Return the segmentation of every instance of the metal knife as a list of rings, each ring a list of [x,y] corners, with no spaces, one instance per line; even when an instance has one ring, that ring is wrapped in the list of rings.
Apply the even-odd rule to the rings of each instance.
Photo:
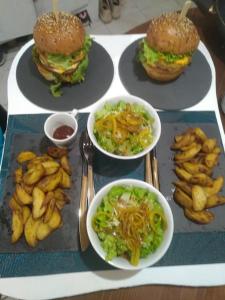
[[[86,160],[84,156],[83,149],[83,144],[85,136],[85,132],[82,132],[80,139],[80,151],[82,159],[82,173],[81,192],[80,199],[79,220],[79,234],[81,250],[84,251],[88,248],[90,242],[88,237],[86,225],[86,221],[88,208],[87,197],[88,187],[87,166]]]

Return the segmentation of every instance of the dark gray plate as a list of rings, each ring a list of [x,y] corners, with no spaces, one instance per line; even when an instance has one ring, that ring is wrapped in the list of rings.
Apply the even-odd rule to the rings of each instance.
[[[114,73],[114,69],[112,61],[106,50],[100,45],[95,42],[93,42],[89,55],[89,65],[86,74],[85,79],[82,83],[73,85],[64,84],[62,89],[63,95],[58,98],[54,98],[50,92],[49,85],[51,84],[41,76],[32,60],[32,46],[27,49],[22,56],[18,64],[16,72],[17,83],[21,91],[27,99],[38,106],[55,111],[66,111],[71,110],[74,108],[80,109],[92,104],[101,98],[107,91],[112,81]]]
[[[119,74],[123,84],[129,93],[143,98],[147,101],[154,107],[158,109],[169,110],[178,110],[190,107],[201,101],[207,93],[210,87],[212,76],[210,67],[206,59],[200,51],[196,51],[193,56],[192,62],[186,69],[183,74],[175,80],[167,83],[157,83],[149,78],[141,64],[137,59],[137,52],[140,40],[137,40],[127,47],[120,58],[119,67]]]
[[[36,247],[34,248],[29,247],[26,242],[24,236],[15,244],[10,244],[11,234],[10,226],[11,222],[11,212],[8,203],[15,190],[15,186],[13,174],[15,169],[19,166],[16,161],[16,157],[20,151],[24,151],[24,149],[28,149],[40,155],[41,154],[46,153],[48,145],[52,145],[42,133],[38,134],[32,134],[18,133],[13,136],[12,147],[10,152],[11,161],[10,166],[10,170],[7,176],[2,207],[0,217],[2,223],[0,231],[1,233],[0,248],[0,252],[16,252],[39,251],[43,250],[50,251],[79,250],[78,224],[77,219],[79,207],[79,203],[81,179],[81,166],[82,164],[78,145],[79,141],[79,136],[77,136],[74,147],[69,153],[69,158],[72,168],[72,189],[64,190],[70,199],[70,203],[64,206],[63,210],[61,211],[63,223],[64,225],[49,235],[49,237],[38,243]]]

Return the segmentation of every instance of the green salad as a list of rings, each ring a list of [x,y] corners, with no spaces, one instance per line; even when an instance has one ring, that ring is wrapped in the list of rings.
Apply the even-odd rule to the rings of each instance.
[[[159,246],[163,240],[164,232],[167,226],[164,211],[157,199],[157,195],[144,188],[132,186],[119,185],[111,188],[107,195],[104,196],[101,203],[92,219],[92,227],[97,234],[103,248],[106,253],[105,259],[109,261],[116,257],[121,256],[127,259],[132,265],[137,266],[140,258],[144,258],[155,251]]]
[[[153,142],[153,126],[154,120],[142,105],[136,103],[130,104],[122,100],[115,104],[106,103],[102,109],[96,112],[94,126],[94,134],[99,145],[105,150],[116,155],[129,156],[134,155],[141,152]]]

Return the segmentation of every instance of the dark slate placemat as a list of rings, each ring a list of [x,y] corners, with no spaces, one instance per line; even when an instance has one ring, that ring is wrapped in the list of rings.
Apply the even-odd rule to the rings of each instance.
[[[127,47],[122,54],[119,63],[119,75],[122,82],[127,91],[132,94],[143,98],[147,101],[154,107],[158,109],[169,110],[181,110],[193,106],[202,100],[209,90],[212,78],[210,66],[202,53],[198,50],[193,54],[192,62],[180,76],[176,80],[166,83],[159,83],[150,79],[147,75],[142,65],[137,59],[137,52],[141,39],[134,42]]]
[[[72,85],[68,84],[63,84],[62,89],[63,95],[57,98],[53,97],[49,90],[50,83],[41,76],[36,67],[32,59],[32,49],[33,45],[28,48],[23,54],[19,61],[16,72],[16,75],[18,86],[21,91],[27,99],[38,106],[55,111],[66,111],[74,109],[74,108],[79,109],[89,106],[102,97],[106,92],[110,86],[114,75],[114,69],[112,60],[107,51],[99,44],[93,41],[93,43],[89,53],[89,65],[85,76],[85,80],[81,83]]]
[[[20,253],[0,253],[0,277],[7,277],[26,276],[88,271],[107,270],[114,269],[103,261],[95,252],[91,246],[87,251],[83,253],[79,251],[56,251],[52,252],[44,251]],[[176,216],[178,207],[172,207],[175,220],[175,231],[171,245],[165,256],[155,266],[189,265],[192,264],[218,263],[225,262],[225,252],[224,250],[225,238],[224,226],[218,230],[207,230],[208,225],[203,228],[199,227],[199,231],[192,228],[191,231],[183,227],[183,232],[177,227]],[[169,196],[165,195],[169,201],[171,192],[171,185],[169,188],[169,177],[174,175],[168,172],[168,167],[162,167],[161,156],[167,160],[170,154],[164,155],[160,152],[169,151],[172,135],[178,130],[192,126],[203,126],[214,127],[213,131],[220,140],[214,112],[158,112],[162,123],[162,134],[157,149],[157,155],[159,162],[159,168],[163,170],[159,173],[161,185],[161,190],[165,193],[169,189]],[[95,189],[97,191],[107,183],[115,179],[122,178],[128,178],[144,179],[144,160],[142,159],[123,163],[120,161],[110,160],[98,151],[95,156],[94,170],[95,174]],[[3,200],[3,189],[6,177],[10,169],[13,135],[20,133],[34,133],[39,134],[47,115],[18,115],[14,116],[9,116],[4,158],[0,176],[0,199]],[[86,126],[87,114],[80,114],[79,119],[79,133]],[[173,122],[175,125],[174,130],[167,130],[168,124],[172,126]],[[219,208],[224,211],[225,206]],[[168,132],[168,140],[165,134]],[[166,138],[167,142],[161,140]]]
[[[196,115],[196,119],[183,121],[178,120],[172,123],[168,121],[163,122],[160,140],[157,146],[157,156],[159,167],[159,181],[161,182],[160,189],[168,201],[172,210],[174,217],[174,231],[177,233],[200,232],[224,232],[225,228],[225,205],[209,209],[214,213],[215,217],[214,221],[206,225],[202,225],[191,222],[184,216],[183,210],[173,199],[174,185],[171,183],[179,180],[174,171],[175,167],[173,159],[175,152],[170,149],[170,145],[174,142],[174,136],[183,132],[191,127],[201,127],[209,138],[216,138],[221,149],[223,149],[223,147],[218,128],[217,123],[210,123],[200,119]],[[224,174],[225,166],[225,158],[224,153],[221,153],[218,165],[214,168],[212,176],[214,179]],[[220,193],[221,194],[225,195],[225,186],[224,186]]]
[[[70,199],[70,203],[61,210],[63,226],[51,233],[48,238],[38,243],[35,248],[29,247],[26,242],[24,236],[16,244],[11,244],[11,211],[8,204],[15,191],[14,174],[15,169],[19,167],[19,165],[16,161],[16,157],[19,152],[26,150],[34,151],[38,156],[47,152],[47,147],[51,145],[48,139],[41,133],[34,133],[30,134],[24,133],[17,133],[13,135],[10,157],[10,165],[8,174],[5,185],[4,191],[3,204],[0,215],[6,216],[6,220],[0,226],[0,252],[26,252],[49,251],[73,251],[79,249],[79,241],[77,217],[79,212],[79,198],[81,182],[81,177],[82,163],[79,150],[79,134],[76,138],[73,149],[69,153],[69,158],[72,170],[72,184],[71,189],[66,189],[64,190],[66,194]]]

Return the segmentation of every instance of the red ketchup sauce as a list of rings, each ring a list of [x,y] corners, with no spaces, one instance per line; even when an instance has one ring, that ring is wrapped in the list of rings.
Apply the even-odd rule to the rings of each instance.
[[[54,139],[58,139],[60,140],[65,139],[69,137],[73,134],[74,130],[72,127],[65,125],[63,125],[59,127],[54,131],[53,136]]]

